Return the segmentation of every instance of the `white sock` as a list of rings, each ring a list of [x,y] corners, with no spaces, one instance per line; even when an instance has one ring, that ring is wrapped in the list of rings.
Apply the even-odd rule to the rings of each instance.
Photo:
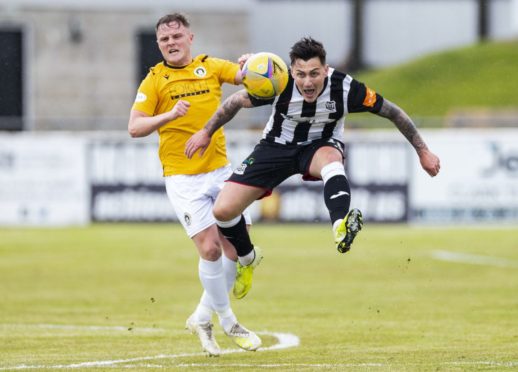
[[[228,258],[224,255],[223,254],[222,262],[224,273],[224,275],[226,279],[226,283],[227,293],[233,288],[235,280],[237,268],[236,266],[236,262]]]
[[[237,323],[237,319],[230,307],[227,311],[221,314],[218,313],[220,324],[223,329],[225,333],[229,333],[234,324]]]
[[[335,161],[328,164],[324,166],[321,170],[321,175],[322,179],[325,183],[332,177],[341,175],[347,177],[345,173],[344,164],[340,162]]]
[[[252,250],[251,252],[244,256],[239,256],[238,259],[241,265],[245,266],[249,265],[254,261],[255,257],[255,250]]]
[[[199,303],[195,312],[198,322],[205,323],[211,321],[214,307],[211,302],[210,298],[205,290],[202,295]],[[231,290],[233,286],[235,281],[236,271],[236,262],[230,259],[223,255],[222,262],[226,285],[227,293]]]
[[[201,297],[200,302],[197,307],[195,311],[195,317],[197,322],[200,323],[206,323],[211,321],[212,319],[213,312],[212,305],[210,301],[210,299],[206,291],[204,291]]]
[[[236,225],[240,222],[242,216],[240,213],[240,215],[229,221],[222,221],[216,220],[216,223],[219,227],[226,228],[232,227]]]
[[[226,280],[226,284],[227,294],[233,288],[237,271],[236,262],[230,259],[223,255],[222,261],[224,273]],[[236,317],[230,308],[230,313],[228,313],[223,316],[219,316],[221,327],[228,333],[232,327],[237,321]]]
[[[199,274],[200,280],[209,300],[220,319],[220,323],[223,325],[223,320],[225,320],[225,325],[232,321],[232,324],[236,322],[236,318],[231,309],[223,267],[221,256],[217,261],[210,261],[200,258],[199,263]],[[202,299],[204,301],[203,296]]]

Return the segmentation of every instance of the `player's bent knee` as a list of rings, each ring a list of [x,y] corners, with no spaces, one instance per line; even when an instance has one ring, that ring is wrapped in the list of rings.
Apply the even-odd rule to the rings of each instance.
[[[201,258],[202,258],[209,261],[214,261],[218,260],[221,256],[222,252],[222,248],[217,244],[204,244],[199,251]]]
[[[221,221],[229,221],[237,217],[241,213],[237,213],[229,208],[228,208],[224,206],[220,206],[216,205],[213,209],[213,214],[216,220]]]

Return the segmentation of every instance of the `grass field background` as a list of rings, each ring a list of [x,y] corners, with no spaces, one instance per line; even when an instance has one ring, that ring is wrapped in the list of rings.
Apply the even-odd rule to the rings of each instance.
[[[201,290],[197,275],[197,256],[192,244],[178,225],[96,225],[85,228],[49,229],[0,229],[0,370],[37,369],[111,370],[116,369],[261,370],[437,371],[518,370],[518,228],[430,228],[366,225],[350,253],[342,255],[335,251],[329,226],[325,224],[305,225],[256,225],[253,229],[254,241],[263,247],[265,259],[256,272],[253,289],[244,300],[232,300],[232,307],[242,323],[253,330],[294,334],[300,339],[300,346],[249,353],[230,353],[214,359],[202,355],[198,339],[183,330],[185,320],[196,306]],[[217,325],[217,337],[223,349],[235,349]],[[271,335],[263,335],[264,346],[271,346],[279,342]],[[437,259],[438,254],[446,255],[449,260]]]
[[[443,117],[453,110],[481,108],[497,110],[508,109],[516,110],[518,100],[516,59],[518,59],[518,39],[500,42],[481,43],[465,47],[429,54],[406,63],[374,71],[363,71],[353,75],[402,107],[412,116],[426,116]]]

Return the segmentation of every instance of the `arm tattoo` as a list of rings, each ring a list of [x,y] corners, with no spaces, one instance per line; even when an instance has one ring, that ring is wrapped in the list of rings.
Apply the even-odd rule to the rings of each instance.
[[[221,127],[230,121],[237,113],[242,107],[249,108],[253,107],[253,106],[245,90],[241,90],[233,94],[227,98],[214,114],[204,127],[208,132],[210,136]]]
[[[392,121],[399,130],[405,137],[415,149],[418,153],[419,152],[424,149],[428,149],[424,141],[418,132],[416,127],[411,118],[399,107],[395,104],[384,98],[384,101],[378,115],[387,118]]]

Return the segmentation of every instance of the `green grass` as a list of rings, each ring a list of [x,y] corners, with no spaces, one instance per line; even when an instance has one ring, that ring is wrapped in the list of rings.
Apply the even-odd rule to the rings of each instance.
[[[334,249],[329,225],[256,225],[253,230],[254,240],[263,247],[265,259],[256,272],[253,290],[245,299],[232,301],[234,310],[244,325],[252,329],[296,334],[300,339],[300,345],[289,349],[251,353],[230,353],[214,359],[201,356],[198,340],[183,330],[183,324],[196,305],[201,291],[197,275],[197,255],[190,241],[178,225],[96,225],[88,228],[66,229],[0,229],[0,370],[10,370],[23,365],[49,369],[110,370],[127,367],[137,370],[171,369],[194,370],[274,370],[433,371],[516,370],[518,366],[518,233],[516,229],[413,228],[405,226],[366,226],[350,253],[341,256]],[[506,259],[509,267],[440,261],[432,257],[433,250],[444,250]],[[132,359],[136,360],[104,365],[76,365],[87,362]],[[217,326],[217,337],[222,348],[234,348]],[[267,347],[277,342],[273,336],[265,336],[263,341]]]
[[[359,73],[354,76],[370,86],[381,94],[402,107],[412,116],[425,116],[442,117],[452,110],[489,108],[494,109],[518,109],[518,40],[505,42],[485,43],[426,56],[411,62],[382,70]]]

